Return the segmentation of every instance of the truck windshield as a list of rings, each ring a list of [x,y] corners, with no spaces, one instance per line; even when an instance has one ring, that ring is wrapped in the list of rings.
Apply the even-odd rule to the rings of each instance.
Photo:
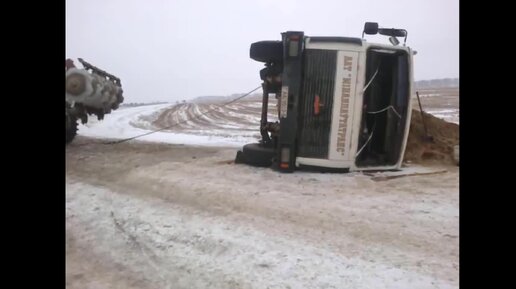
[[[364,87],[363,109],[356,160],[357,167],[376,166],[389,166],[394,165],[398,162],[402,152],[406,126],[406,121],[409,107],[410,93],[409,81],[410,76],[408,52],[401,50],[392,50],[381,48],[371,48],[367,51],[366,72],[366,79]]]

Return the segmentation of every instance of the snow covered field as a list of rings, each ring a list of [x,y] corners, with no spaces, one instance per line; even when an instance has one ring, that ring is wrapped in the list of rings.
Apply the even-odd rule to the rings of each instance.
[[[421,99],[423,110],[433,115],[446,121],[455,123],[459,124],[459,88],[438,88],[430,89],[428,88],[419,90],[419,94]],[[413,108],[419,109],[418,103],[416,98],[413,98]]]
[[[84,125],[80,124],[78,134],[84,136],[97,138],[124,139],[147,133],[151,130],[159,128],[152,125],[152,121],[158,118],[159,114],[164,111],[175,106],[171,104],[160,104],[127,108],[122,108],[113,112],[105,117],[103,121],[97,121],[94,116]],[[243,144],[256,141],[258,139],[254,135],[236,134],[230,135],[228,134],[220,135],[213,134],[209,128],[199,128],[196,132],[189,131],[185,132],[179,131],[161,131],[141,137],[139,140],[144,141],[194,145],[217,146],[240,146]],[[186,120],[186,118],[179,118],[179,121]]]

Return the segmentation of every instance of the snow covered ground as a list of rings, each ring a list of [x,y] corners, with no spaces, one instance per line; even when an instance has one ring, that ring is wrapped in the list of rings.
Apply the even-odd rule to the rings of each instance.
[[[456,123],[459,124],[459,109],[433,109],[426,111],[426,112],[431,114],[448,122]]]
[[[428,88],[424,89],[419,89],[419,93],[421,100],[422,106],[424,111],[434,115],[435,116],[449,122],[451,122],[459,124],[459,95],[460,93],[459,88]],[[419,110],[417,98],[413,97],[413,108]]]
[[[268,168],[258,168],[230,163],[237,150],[230,148],[181,146],[143,142],[134,142],[110,145],[80,137],[67,148],[66,218],[67,246],[67,288],[369,288],[458,288],[459,197],[458,190],[458,167],[410,168],[409,172],[439,171],[439,174],[386,179],[359,173],[343,174],[326,174],[303,172],[280,174]]]

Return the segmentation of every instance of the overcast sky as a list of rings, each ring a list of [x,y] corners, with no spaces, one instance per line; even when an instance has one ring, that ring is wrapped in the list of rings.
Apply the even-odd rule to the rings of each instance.
[[[405,28],[408,32],[407,45],[418,51],[414,63],[416,80],[452,77],[459,77],[459,0],[354,0],[262,0],[258,1],[232,0],[66,0],[66,57],[75,60],[79,57],[121,78],[126,102],[174,101],[209,95],[225,95],[246,92],[260,85],[259,71],[264,65],[249,59],[249,47],[252,42],[263,40],[280,40],[280,33],[289,30],[303,31],[308,35],[361,37],[363,26],[366,21],[378,22],[381,27]],[[386,36],[365,36],[369,42],[388,43]]]

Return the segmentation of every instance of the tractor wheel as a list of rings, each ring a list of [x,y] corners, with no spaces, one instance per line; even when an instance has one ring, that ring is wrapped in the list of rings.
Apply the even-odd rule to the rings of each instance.
[[[68,144],[73,140],[77,133],[77,120],[75,117],[71,116],[68,114],[66,114],[66,144]]]

